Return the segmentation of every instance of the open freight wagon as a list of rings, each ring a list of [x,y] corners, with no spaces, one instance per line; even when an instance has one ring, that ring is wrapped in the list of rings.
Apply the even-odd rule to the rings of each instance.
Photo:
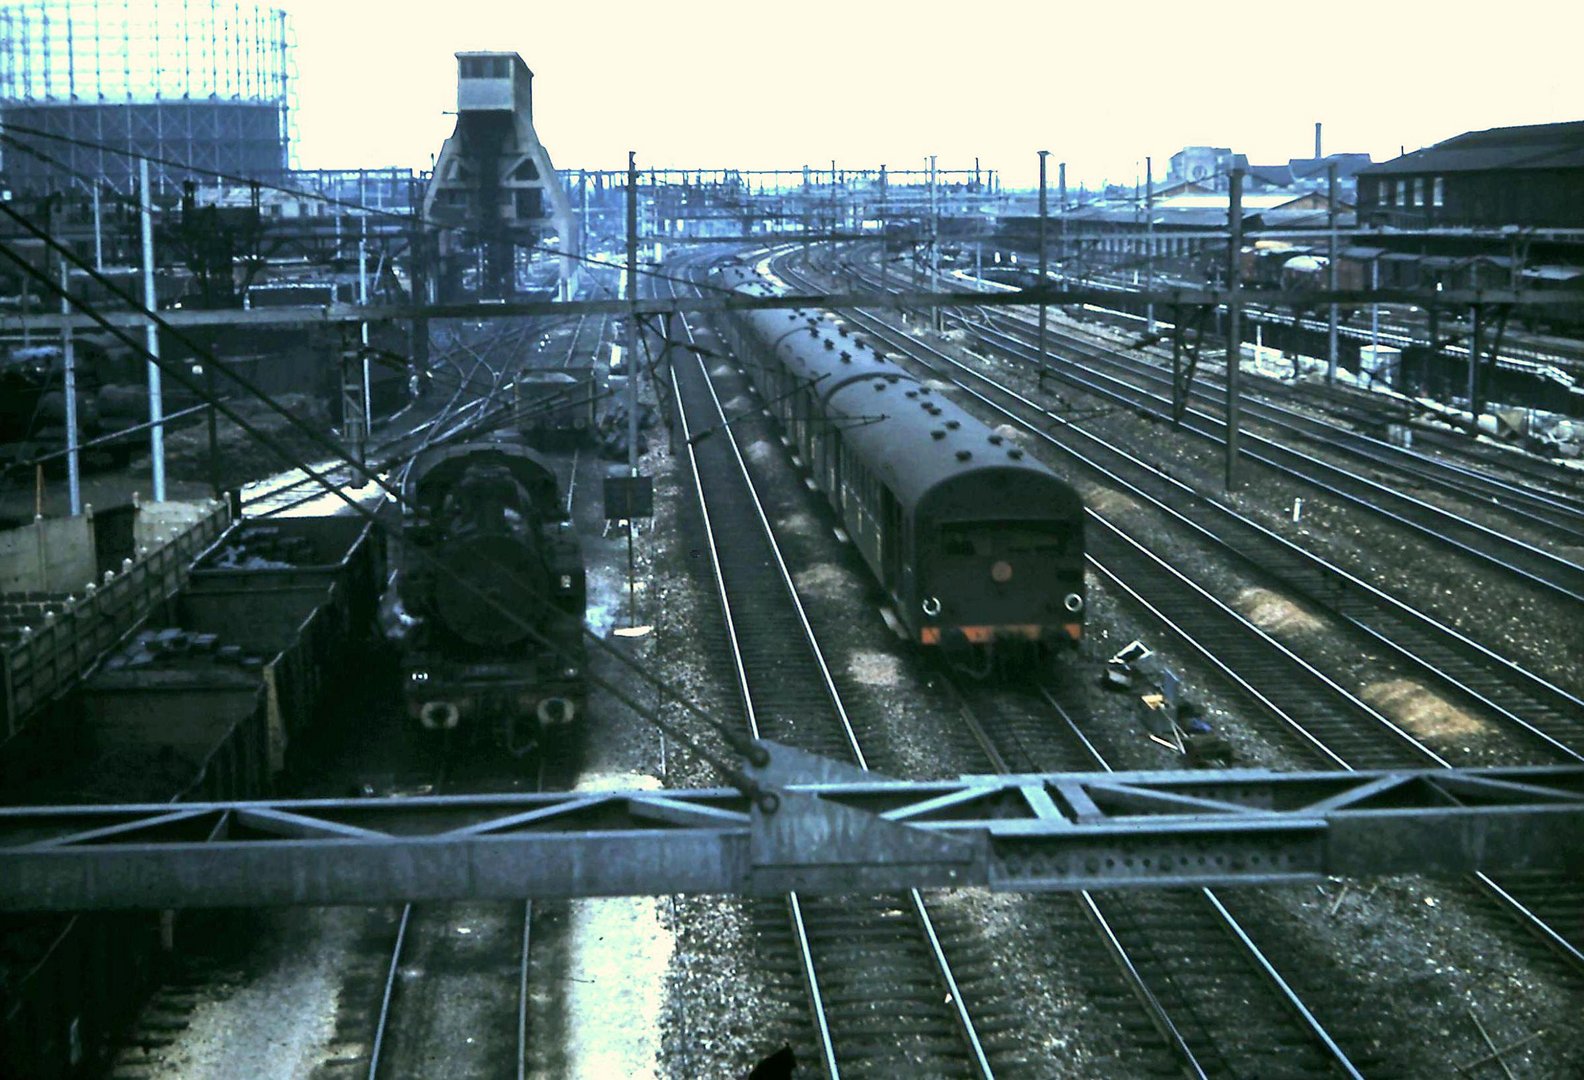
[[[80,753],[58,771],[6,793],[9,801],[111,803],[234,800],[266,796],[294,738],[328,712],[327,674],[350,664],[371,644],[385,555],[369,523],[357,518],[283,518],[237,522],[199,556],[181,593],[123,639],[75,692]],[[0,1060],[20,1075],[50,1078],[81,1075],[85,1065],[105,1063],[114,1032],[135,1016],[158,971],[162,944],[167,948],[181,923],[136,913],[0,920]]]

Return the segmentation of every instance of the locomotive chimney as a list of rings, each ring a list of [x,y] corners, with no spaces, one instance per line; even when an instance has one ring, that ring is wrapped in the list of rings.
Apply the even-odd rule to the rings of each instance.
[[[1317,160],[1323,158],[1322,147],[1322,122],[1316,122],[1314,126],[1314,158]]]

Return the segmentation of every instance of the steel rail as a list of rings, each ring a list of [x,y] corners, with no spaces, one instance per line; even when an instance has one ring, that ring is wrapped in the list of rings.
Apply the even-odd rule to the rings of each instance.
[[[1576,538],[1584,535],[1584,506],[1570,498],[1514,483],[1463,464],[1431,457],[1360,432],[1340,430],[1270,397],[1246,394],[1243,403],[1245,414],[1295,439],[1318,442],[1339,453],[1372,466],[1386,467],[1457,496],[1484,501],[1489,509],[1512,516],[1533,526]],[[1047,334],[1049,338],[1117,372],[1145,380],[1150,386],[1166,390],[1155,399],[1166,406],[1171,374],[1157,364],[1137,360],[1105,346],[1058,329]],[[1202,372],[1188,391],[1195,400],[1212,404],[1224,399],[1224,385]],[[1027,348],[1029,330],[1018,315],[990,313],[987,318],[991,327],[1013,328],[1012,342]],[[969,323],[969,329],[984,337],[985,327]]]
[[[1544,550],[1348,470],[1284,446],[1254,432],[1243,431],[1244,456],[1280,474],[1385,519],[1445,547],[1496,568],[1569,602],[1584,602],[1584,568]],[[1088,378],[1069,363],[1049,366],[1052,373],[1065,382],[1129,408],[1166,404],[1158,395],[1098,371]],[[1192,408],[1185,415],[1183,428],[1214,444],[1224,446],[1224,420]],[[1017,343],[1001,346],[1009,355],[1030,360],[1032,352]],[[1101,380],[1119,384],[1121,389],[1104,385]],[[1428,520],[1417,520],[1408,514],[1417,514]]]
[[[804,636],[804,642],[820,673],[824,692],[837,719],[845,742],[858,768],[868,770],[868,764],[840,694],[797,591],[723,405],[701,356],[693,356],[720,422],[717,432],[726,438],[786,594]],[[975,1074],[988,1078],[994,1075],[982,1043],[965,1003],[921,894],[916,889],[908,891],[909,904],[947,994],[955,1022],[965,1042]],[[840,1073],[828,1024],[800,901],[791,893],[788,901],[812,1008],[818,1008],[816,1023],[820,1037],[823,1066],[832,1080]],[[693,445],[693,434],[687,421],[675,365],[671,366],[672,385],[700,504],[708,521],[708,511]],[[731,606],[724,586],[714,528],[706,527],[723,610]],[[750,682],[732,629],[734,665],[741,681],[738,689],[746,704],[752,701]],[[680,323],[690,345],[696,344],[693,331],[684,315]],[[747,706],[754,738],[760,735],[751,705]],[[736,626],[728,614],[728,626]]]
[[[762,736],[748,680],[747,670],[719,554],[719,547],[698,464],[693,435],[687,416],[676,369],[673,364],[669,370],[677,413],[704,532],[739,693],[750,733],[756,740]],[[794,891],[786,896],[789,923],[799,960],[820,1056],[822,1072],[830,1080],[837,1080],[840,1075],[832,1036],[799,898]],[[635,377],[635,359],[629,357],[629,377]],[[683,327],[691,342],[693,333],[684,321]],[[763,521],[762,510],[755,495],[754,501]]]
[[[1187,1038],[1139,968],[1113,921],[1105,914],[1099,897],[1087,889],[1076,895],[1081,908],[1099,934],[1103,944],[1169,1050],[1192,1076],[1206,1076],[1209,1071],[1189,1044]],[[1268,957],[1210,888],[1198,890],[1208,905],[1211,914],[1256,972],[1274,989],[1287,1008],[1324,1053],[1346,1075],[1357,1078],[1362,1075],[1343,1050]],[[1093,768],[1107,772],[1114,771],[1112,765],[1087,737],[1043,681],[1036,684],[1041,696],[1052,708],[1085,761],[1076,768]],[[993,769],[1006,774],[1022,770],[1004,754],[954,682],[947,683],[973,736],[984,749]],[[1038,771],[1053,763],[1030,750],[1025,739],[1018,744],[1029,769]],[[1111,902],[1123,905],[1132,901],[1118,897]]]
[[[1584,952],[1543,920],[1511,890],[1482,873],[1472,876],[1478,887],[1512,916],[1527,931],[1550,947],[1573,969],[1584,974]],[[1301,660],[1298,670],[1306,669],[1318,676],[1322,695],[1347,703],[1350,712],[1369,717],[1393,736],[1390,744],[1407,753],[1419,765],[1427,762],[1435,767],[1450,767],[1446,760],[1405,733],[1386,718]],[[1266,711],[1280,719],[1324,759],[1349,771],[1362,766],[1349,761],[1284,709],[1274,708],[1271,698],[1261,691],[1250,695]],[[1145,602],[1146,608],[1170,630],[1226,674],[1233,670],[1213,650],[1155,606]],[[1289,651],[1168,565],[1156,560],[1166,571],[1196,589],[1214,605],[1245,626],[1252,635],[1292,657]],[[1145,598],[1092,557],[1089,563],[1138,602]],[[997,413],[1015,421],[1018,417],[968,388],[963,388]],[[910,356],[916,347],[940,356],[939,351],[908,336]],[[1246,678],[1234,672],[1233,683],[1246,692],[1252,689]],[[1146,548],[1127,538],[1136,549],[1148,553]],[[1045,434],[1046,441],[1057,442]]]
[[[374,1039],[371,1048],[367,1076],[368,1080],[378,1080],[385,1035],[387,1031],[396,982],[413,907],[409,902],[403,908],[383,990]]]
[[[1574,601],[1584,601],[1584,567],[1537,547],[1393,489],[1347,469],[1301,453],[1254,432],[1243,431],[1243,455],[1282,474],[1401,525],[1437,543],[1504,570],[1536,586]],[[1075,364],[1047,365],[1047,370],[1063,381],[1117,404],[1133,408],[1151,407],[1163,418],[1171,416],[1167,397],[1092,367],[1081,373]],[[1038,361],[1034,346],[1009,334],[975,323],[964,323],[973,335],[1016,359]],[[1224,422],[1220,417],[1191,408],[1184,416],[1184,428],[1215,444],[1224,445]],[[1068,338],[1068,346],[1111,369],[1122,366],[1098,347]],[[1157,382],[1166,376],[1146,375]],[[1418,514],[1428,521],[1417,520],[1408,514]]]
[[[1497,468],[1522,475],[1529,480],[1571,491],[1579,490],[1579,478],[1550,460],[1494,445],[1474,441],[1468,434],[1419,425],[1414,427],[1414,436],[1417,442],[1435,447],[1481,466]],[[1346,401],[1346,394],[1373,396],[1367,391],[1309,383],[1305,389],[1315,395],[1332,398],[1332,405],[1322,407],[1345,416],[1364,416],[1375,422],[1391,418],[1390,412],[1380,412],[1377,408],[1387,402],[1372,402],[1378,410],[1372,412],[1364,401]],[[1115,324],[1131,326],[1145,322],[1142,317],[1116,309],[1085,305],[1084,311],[1101,315],[1102,320]],[[1555,364],[1558,359],[1533,357],[1534,362]],[[1379,343],[1387,345],[1395,343],[1382,333]],[[1400,418],[1406,423],[1411,417],[1405,406]],[[1157,326],[1171,325],[1168,321],[1157,319]],[[1263,387],[1260,392],[1269,395],[1272,387]],[[989,280],[990,285],[1012,289]],[[1394,344],[1412,344],[1411,340]],[[1458,350],[1447,349],[1449,355]]]
[[[1079,903],[1099,933],[1106,949],[1117,963],[1125,979],[1174,1056],[1194,1076],[1206,1076],[1205,1069],[1176,1024],[1133,961],[1124,942],[1092,893],[1086,890],[1079,893]],[[1238,922],[1208,888],[1201,893],[1233,941],[1237,942],[1256,970],[1265,978],[1328,1056],[1351,1078],[1362,1075]],[[1007,773],[1016,771],[971,709],[953,680],[948,680],[960,712],[996,772]],[[1068,717],[1068,726],[1093,763],[1108,772],[1113,768]],[[1025,749],[1024,754],[1038,768],[1033,752]],[[1092,510],[1087,511],[1091,517],[1110,526]]]
[[[528,1024],[529,984],[531,960],[533,904],[531,900],[524,901],[518,991],[516,1071],[517,1080],[526,1080],[528,1053]]]
[[[899,347],[902,341],[917,359],[920,352],[963,373],[1092,447],[1095,454],[1112,456],[1165,489],[1164,495],[1180,495],[1185,509],[1143,488],[1068,442],[1012,413],[1002,405],[955,378],[952,383],[985,406],[1009,418],[1035,437],[1184,525],[1218,547],[1232,553],[1265,575],[1276,575],[1271,556],[1299,564],[1281,571],[1288,583],[1316,574],[1321,583],[1314,587],[1298,586],[1301,594],[1463,696],[1484,706],[1510,727],[1556,755],[1584,761],[1584,702],[1511,660],[1277,534],[1225,504],[1207,496],[934,347],[910,337],[865,313],[854,320]],[[1197,512],[1245,534],[1263,551],[1249,551],[1192,515]],[[1448,669],[1449,662],[1490,671],[1501,685],[1482,687]],[[1539,711],[1570,734],[1562,739],[1524,716]],[[1375,610],[1386,625],[1378,626],[1348,596]],[[1438,651],[1446,657],[1439,662],[1428,655]]]
[[[461,409],[468,406],[457,404],[475,378],[479,366],[484,365],[482,357],[459,342],[448,348],[448,355],[441,361],[454,367],[457,372],[457,385],[443,407],[432,416],[398,434],[387,436],[369,452],[369,457],[391,454],[410,439],[422,437],[420,449],[434,439],[432,433],[441,425],[446,423]],[[242,503],[244,509],[265,504],[268,508],[252,516],[264,517],[280,514],[323,497],[325,493],[324,487],[311,477],[305,476],[250,497]],[[463,351],[473,352],[475,363],[468,373],[449,354]],[[314,490],[301,497],[282,503],[275,501],[285,494],[312,484]],[[350,467],[342,466],[331,472],[330,479],[336,479],[345,474],[344,484],[355,478]]]

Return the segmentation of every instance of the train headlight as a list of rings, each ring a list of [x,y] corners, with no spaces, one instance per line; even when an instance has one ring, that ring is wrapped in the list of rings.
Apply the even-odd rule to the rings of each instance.
[[[922,601],[921,608],[924,614],[928,617],[933,618],[939,615],[942,609],[941,601],[936,597],[932,596],[926,598]]]
[[[1084,599],[1079,593],[1068,593],[1064,599],[1063,604],[1066,610],[1070,613],[1076,614],[1084,609]]]
[[[409,679],[413,682],[419,683],[428,681],[429,675],[428,671],[419,670],[415,670],[409,673]]]
[[[574,666],[569,666],[562,669],[561,676],[568,679],[576,678],[579,674],[579,669]]]

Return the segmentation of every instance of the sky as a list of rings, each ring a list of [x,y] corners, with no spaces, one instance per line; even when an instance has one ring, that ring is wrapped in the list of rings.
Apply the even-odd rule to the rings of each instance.
[[[1011,0],[990,3],[668,0],[539,3],[497,0],[276,0],[292,17],[297,41],[297,162],[305,168],[427,166],[454,124],[456,50],[517,50],[535,73],[535,127],[558,168],[621,168],[631,148],[642,166],[737,167],[919,167],[932,152],[944,167],[998,167],[1008,188],[1035,183],[1039,148],[1069,163],[1069,183],[1132,182],[1149,154],[1160,178],[1172,153],[1187,145],[1229,146],[1258,165],[1312,154],[1314,122],[1324,122],[1326,152],[1368,152],[1381,161],[1470,129],[1584,119],[1584,64],[1577,58],[1584,18],[1581,0],[1374,0],[1087,3]]]

